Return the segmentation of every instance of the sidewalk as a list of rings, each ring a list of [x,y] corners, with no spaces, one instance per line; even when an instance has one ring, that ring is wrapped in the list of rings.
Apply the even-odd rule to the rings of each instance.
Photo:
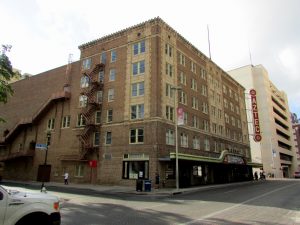
[[[70,183],[66,186],[64,183],[52,182],[46,182],[45,185],[46,189],[57,188],[61,188],[65,192],[72,189],[73,190],[77,189],[83,191],[81,190],[93,191],[102,194],[127,194],[144,195],[165,196],[169,196],[179,194],[190,193],[198,191],[219,188],[229,186],[233,186],[246,185],[254,181],[246,181],[244,182],[229,183],[223,184],[207,185],[185,188],[175,189],[177,188],[162,188],[158,189],[152,188],[150,192],[142,191],[143,192],[137,191],[135,186],[118,186],[114,185],[110,186],[109,185],[89,184],[82,184]],[[37,189],[41,187],[41,182],[31,181],[24,181],[2,180],[2,184],[7,186],[12,185],[16,185],[24,187],[29,186],[35,187]]]

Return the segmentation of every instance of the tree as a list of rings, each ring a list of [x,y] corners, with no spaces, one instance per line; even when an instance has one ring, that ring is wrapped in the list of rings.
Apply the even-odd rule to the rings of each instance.
[[[13,90],[9,84],[9,81],[18,73],[13,72],[13,69],[10,61],[7,55],[6,56],[6,52],[9,52],[12,46],[8,45],[2,45],[2,51],[0,57],[0,102],[7,103],[8,97],[13,95]],[[5,122],[4,119],[3,120],[0,116],[0,122]]]

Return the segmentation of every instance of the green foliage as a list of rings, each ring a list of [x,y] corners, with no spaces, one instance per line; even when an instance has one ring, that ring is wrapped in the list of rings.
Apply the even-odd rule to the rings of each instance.
[[[8,97],[12,95],[13,94],[13,90],[9,84],[8,82],[13,78],[16,74],[13,70],[11,63],[9,59],[6,54],[6,52],[10,51],[11,47],[12,46],[6,45],[2,45],[2,51],[0,57],[0,102],[7,103]],[[5,121],[1,118],[0,119],[0,123]]]

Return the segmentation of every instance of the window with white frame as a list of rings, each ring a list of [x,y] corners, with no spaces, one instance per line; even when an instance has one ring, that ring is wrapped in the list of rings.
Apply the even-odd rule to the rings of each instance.
[[[92,68],[91,67],[91,58],[86,58],[88,59],[84,59],[82,62],[82,69],[85,70]]]
[[[133,44],[133,54],[136,55],[140,54],[145,53],[146,49],[145,44],[145,40],[143,40],[139,42]]]
[[[221,135],[223,135],[223,126],[222,125],[218,125],[218,133]]]
[[[192,108],[198,110],[199,106],[198,103],[198,99],[196,97],[192,97]]]
[[[144,82],[136,82],[138,83],[133,83],[131,86],[131,95],[132,97],[143,96],[144,94]]]
[[[174,131],[169,129],[167,129],[166,132],[166,144],[169,145],[175,145],[175,138]]]
[[[116,69],[112,68],[114,69],[110,69],[109,74],[109,81],[115,81],[116,77]]]
[[[199,118],[198,117],[194,115],[192,119],[193,121],[192,126],[195,128],[199,128]]]
[[[106,62],[106,52],[102,52],[100,56],[100,63],[101,63],[105,64]]]
[[[88,76],[82,76],[80,80],[80,86],[81,88],[85,88],[89,86],[89,84],[90,80]]]
[[[205,151],[209,151],[210,149],[210,143],[209,139],[205,138],[204,141],[204,149]]]
[[[194,136],[193,139],[193,149],[197,149],[200,150],[200,138],[196,136]]]
[[[130,144],[143,143],[144,141],[144,129],[142,128],[138,128],[136,129],[130,129]]]
[[[178,92],[180,93],[179,98],[179,102],[182,104],[187,105],[187,96],[185,92],[183,91]]]
[[[108,100],[109,102],[114,100],[114,89],[108,89]]]
[[[203,120],[203,127],[204,131],[207,131],[208,133],[209,129],[209,122],[207,120]]]
[[[76,165],[75,168],[75,177],[83,177],[84,175],[84,166],[80,164],[78,165]]]
[[[143,119],[144,117],[144,104],[138,104],[136,105],[132,105],[131,108],[131,118],[132,120],[137,119]]]
[[[169,120],[173,121],[174,119],[174,108],[170,106],[166,106],[166,118]]]
[[[168,84],[167,82],[166,85],[166,97],[173,98],[173,94],[172,85]]]
[[[234,107],[232,102],[230,102],[230,107],[231,111],[235,112],[234,111]]]
[[[107,112],[107,122],[112,122],[113,120],[113,109],[108,109]]]
[[[202,84],[201,93],[203,96],[207,96],[207,88],[204,84],[203,86]]]
[[[103,97],[103,91],[97,91],[96,98],[96,102],[98,103],[102,103]]]
[[[183,147],[188,147],[188,135],[184,133],[181,133],[180,136],[180,146]]]
[[[132,64],[132,72],[133,76],[140,75],[140,74],[144,74],[145,72],[145,60],[141,60],[143,61],[136,62]]]
[[[47,126],[47,130],[53,130],[54,128],[55,122],[55,118],[52,118],[48,120]]]
[[[194,73],[196,73],[196,63],[192,61],[191,62],[191,71]]]
[[[231,135],[230,130],[229,128],[226,128],[226,137],[229,138],[230,138]]]
[[[227,94],[227,88],[224,84],[223,86],[223,93],[226,94]]]
[[[228,108],[228,103],[226,99],[224,99],[224,107],[227,108]]]
[[[167,63],[166,64],[166,75],[169,75],[171,78],[173,75],[173,66],[171,64]]]
[[[197,91],[197,83],[195,79],[193,77],[191,80],[191,89],[195,91]]]
[[[222,110],[220,109],[218,109],[218,116],[216,116],[220,119],[222,119]]]
[[[188,125],[188,113],[187,112],[183,112],[184,120],[184,125]]]
[[[217,132],[217,124],[216,123],[212,123],[212,132],[216,134]]]
[[[229,117],[227,113],[225,113],[225,122],[228,123],[229,123]]]
[[[229,87],[229,95],[231,99],[233,97],[233,93],[231,89]]]
[[[216,107],[211,105],[210,109],[211,113],[212,116],[215,117],[216,117]]]
[[[100,132],[94,132],[93,145],[94,146],[99,146],[100,144]]]
[[[236,106],[236,112],[239,116],[240,112],[240,111],[238,106]]]
[[[115,62],[117,59],[117,55],[116,50],[112,50],[111,53],[111,62]]]
[[[232,127],[233,126],[235,126],[235,119],[232,115],[231,120]]]
[[[169,56],[170,57],[172,57],[172,51],[173,49],[170,44],[166,43],[165,46],[165,54]]]
[[[95,124],[100,124],[101,122],[101,111],[96,111],[95,114]]]
[[[207,74],[206,70],[201,68],[200,72],[201,74],[201,78],[205,80],[207,79]]]
[[[107,133],[106,131],[105,140],[105,144],[107,145],[111,145],[112,143],[112,132],[108,131]]]
[[[79,113],[81,114],[78,114],[77,119],[77,127],[81,127],[86,125],[86,121],[83,115],[84,114]]]
[[[62,120],[62,124],[61,127],[64,128],[69,128],[70,126],[70,120],[71,116],[69,115],[65,116],[64,116]]]
[[[181,70],[180,72],[180,83],[184,85],[186,85],[186,76]]]
[[[79,98],[79,107],[86,107],[87,105],[87,99],[88,99],[86,95],[80,95]]]
[[[181,53],[179,53],[179,63],[184,66],[185,66],[185,60],[186,62],[185,57],[182,53]]]
[[[103,70],[99,72],[98,77],[98,81],[101,83],[105,82],[104,81],[104,71]]]
[[[203,102],[202,105],[202,112],[206,114],[208,114],[208,104],[205,102]]]

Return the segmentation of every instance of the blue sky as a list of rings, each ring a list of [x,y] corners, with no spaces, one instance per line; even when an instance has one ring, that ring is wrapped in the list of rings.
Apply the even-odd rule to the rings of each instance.
[[[129,1],[119,0],[112,1],[90,0],[81,1],[73,0],[0,0],[0,19],[1,23],[0,44],[9,44],[13,46],[9,55],[14,67],[20,69],[24,73],[36,74],[66,64],[70,53],[73,54],[74,61],[79,59],[79,53],[78,46],[82,44],[158,16],[166,22],[205,54],[208,55],[207,32],[207,24],[210,28],[211,50],[213,61],[226,71],[250,64],[249,49],[250,49],[253,65],[261,64],[268,70],[270,78],[279,90],[283,90],[287,93],[291,111],[297,113],[300,118],[300,91],[299,87],[300,81],[300,16],[299,12],[300,6],[300,1],[294,0],[191,0],[181,1],[177,0],[151,1],[133,0]]]

